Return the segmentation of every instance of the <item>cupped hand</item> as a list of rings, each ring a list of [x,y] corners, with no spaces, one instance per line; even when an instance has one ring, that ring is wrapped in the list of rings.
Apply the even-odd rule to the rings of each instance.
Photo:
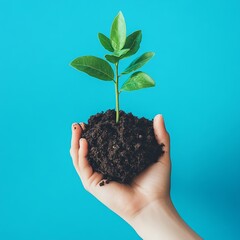
[[[153,124],[154,132],[157,142],[164,144],[164,155],[159,158],[157,162],[153,164],[137,176],[130,185],[126,185],[113,181],[103,186],[99,185],[103,177],[103,175],[93,170],[89,163],[87,158],[88,154],[88,144],[85,138],[80,138],[85,125],[82,123],[72,125],[72,136],[70,153],[73,161],[73,164],[83,184],[84,188],[109,208],[129,223],[134,219],[137,214],[154,201],[168,201],[170,197],[170,174],[171,170],[170,153],[170,139],[165,127],[162,115],[158,114],[154,119]]]

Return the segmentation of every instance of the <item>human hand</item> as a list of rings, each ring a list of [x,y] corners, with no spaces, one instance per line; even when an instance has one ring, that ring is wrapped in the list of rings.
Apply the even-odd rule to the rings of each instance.
[[[84,129],[84,124],[74,124],[72,128],[72,142],[70,151],[73,161],[74,166],[86,190],[92,194],[104,204],[123,218],[129,222],[133,216],[149,203],[157,199],[165,198],[169,198],[170,178],[170,168],[169,145],[169,136],[165,129],[164,122],[161,115],[157,115],[154,119],[154,133],[159,144],[162,143],[165,145],[164,149],[165,153],[158,162],[153,164],[138,176],[134,180],[130,185],[125,185],[112,181],[108,184],[105,184],[104,187],[99,186],[99,182],[101,182],[103,176],[100,173],[94,172],[87,159],[88,147],[86,139],[81,138],[82,128]]]
[[[191,236],[195,234],[180,218],[171,202],[170,195],[170,174],[171,170],[170,151],[170,139],[165,127],[163,118],[161,115],[157,115],[154,119],[153,124],[154,132],[157,142],[164,144],[164,154],[158,161],[147,168],[134,179],[130,185],[121,184],[113,181],[101,187],[99,184],[102,180],[103,176],[102,174],[94,171],[87,160],[88,150],[88,143],[81,135],[85,125],[82,123],[72,125],[72,136],[70,153],[73,161],[74,166],[83,184],[84,188],[109,208],[116,213],[126,221],[137,231],[140,236],[145,238],[154,239],[151,235],[159,239],[160,236],[170,236],[168,232],[174,230],[175,225],[179,226],[176,230],[179,235],[179,233],[181,228],[186,228],[186,230],[190,231],[190,235],[183,235],[184,237]],[[154,228],[154,223],[147,222],[152,226],[147,227],[144,219],[155,217],[158,223],[164,223],[167,218],[171,223],[174,222],[174,224],[167,224],[164,231],[162,230],[159,234],[159,229]],[[189,239],[200,239],[198,238],[186,238]],[[168,219],[168,215],[172,216]],[[174,238],[178,240],[182,238]]]

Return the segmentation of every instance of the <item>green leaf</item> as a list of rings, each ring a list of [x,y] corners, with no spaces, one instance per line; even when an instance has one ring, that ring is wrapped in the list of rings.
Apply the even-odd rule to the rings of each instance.
[[[70,63],[70,65],[80,71],[82,71],[88,74],[89,75],[102,80],[113,80],[114,78],[114,73],[112,68],[108,62],[100,58],[93,56],[83,56],[77,58]]]
[[[112,24],[110,36],[112,46],[114,49],[115,50],[120,50],[124,47],[126,40],[126,24],[124,18],[124,17],[121,10],[115,18]]]
[[[155,82],[154,81],[150,76],[143,72],[139,71],[131,75],[131,76],[123,85],[120,90],[120,92],[123,91],[129,91],[138,90],[144,88],[152,87],[155,86]]]
[[[121,49],[123,50],[114,51],[113,55],[117,57],[120,57],[128,52],[130,49]]]
[[[121,57],[121,58],[125,58],[133,55],[139,50],[141,41],[142,39],[142,34],[141,30],[137,30],[139,31],[136,31],[131,34],[126,38],[126,42],[124,46],[124,50],[125,49],[129,48],[130,49],[126,54]]]
[[[111,52],[115,51],[114,50],[111,44],[111,42],[109,38],[103,34],[102,33],[98,33],[98,37],[100,41],[100,42],[105,49]]]
[[[119,61],[119,57],[117,57],[113,55],[105,55],[105,58],[110,62],[115,64],[116,63]]]
[[[148,62],[155,54],[154,52],[148,52],[146,53],[145,53],[136,59],[126,68],[122,74],[127,74],[134,71],[138,69]]]
[[[121,49],[123,50],[115,51],[114,52],[112,55],[107,54],[106,56],[105,54],[105,57],[108,61],[112,63],[116,63],[119,62],[121,56],[130,50],[128,49]]]

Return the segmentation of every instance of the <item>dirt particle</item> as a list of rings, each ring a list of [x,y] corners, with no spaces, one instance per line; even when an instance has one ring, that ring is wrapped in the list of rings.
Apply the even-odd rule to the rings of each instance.
[[[99,184],[99,186],[104,186],[104,181],[102,180]]]

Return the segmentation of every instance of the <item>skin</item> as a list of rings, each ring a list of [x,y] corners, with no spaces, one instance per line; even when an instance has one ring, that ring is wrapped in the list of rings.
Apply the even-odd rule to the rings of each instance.
[[[164,239],[201,239],[183,220],[179,215],[172,203],[170,196],[170,177],[171,171],[170,148],[170,138],[165,126],[162,115],[159,114],[154,117],[153,124],[154,132],[157,142],[165,145],[164,149],[165,153],[158,161],[149,167],[134,179],[130,185],[121,184],[113,181],[103,186],[98,186],[103,177],[100,173],[94,172],[87,159],[88,151],[88,143],[81,135],[84,128],[84,123],[76,123],[72,125],[72,134],[70,154],[72,158],[74,166],[78,174],[85,189],[110,209],[121,217],[133,227],[140,237],[147,240]]]

